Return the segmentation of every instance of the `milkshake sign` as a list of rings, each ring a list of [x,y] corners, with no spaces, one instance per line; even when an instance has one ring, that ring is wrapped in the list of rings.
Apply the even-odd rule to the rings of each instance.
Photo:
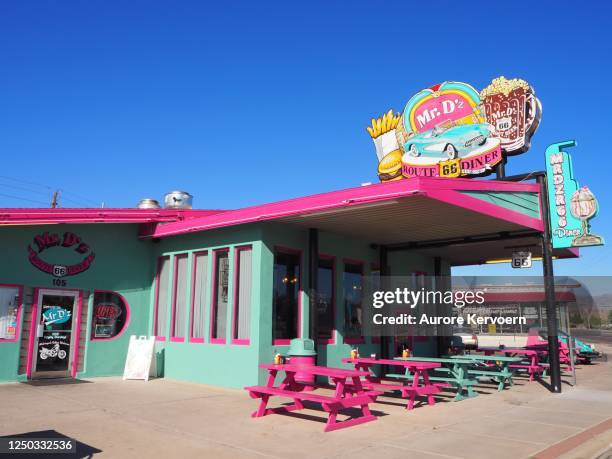
[[[380,118],[372,120],[372,124],[367,129],[374,142],[379,163],[378,174],[381,182],[414,177],[443,177],[482,176],[491,173],[496,165],[503,161],[504,155],[520,153],[528,149],[531,136],[538,127],[541,114],[541,106],[532,88],[523,80],[498,77],[480,93],[469,84],[451,81],[440,83],[420,91],[409,100],[402,113],[395,114],[390,110]]]
[[[590,233],[590,227],[589,220],[597,215],[598,209],[598,204],[595,197],[588,187],[579,187],[578,183],[573,177],[573,169],[570,155],[562,149],[576,145],[574,139],[550,145],[546,150],[546,161],[548,194],[550,213],[552,240],[554,248],[582,247],[586,246],[603,245],[604,241],[602,237]]]

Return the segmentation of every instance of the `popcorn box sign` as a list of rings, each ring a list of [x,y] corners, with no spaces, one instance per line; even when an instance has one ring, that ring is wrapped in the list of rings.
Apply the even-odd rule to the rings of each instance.
[[[541,117],[541,104],[534,94],[533,90],[526,81],[519,79],[508,80],[503,77],[499,77],[483,90],[480,94],[487,121],[493,125],[500,140],[502,150],[507,154],[517,154],[529,150],[531,137],[539,125]]]
[[[598,202],[587,186],[580,187],[578,183],[574,178],[571,157],[564,149],[577,145],[574,140],[551,144],[546,150],[546,162],[548,195],[552,242],[553,248],[564,248],[603,245],[605,240],[601,237],[590,233],[590,227],[589,220],[595,217],[598,211]]]

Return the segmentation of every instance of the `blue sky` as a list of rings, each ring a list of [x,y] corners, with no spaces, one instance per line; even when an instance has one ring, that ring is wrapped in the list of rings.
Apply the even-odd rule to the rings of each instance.
[[[581,184],[588,184],[600,201],[601,214],[593,223],[593,231],[612,239],[610,168],[603,159],[608,147],[610,92],[607,88],[611,70],[610,27],[612,16],[608,2],[313,2],[100,2],[1,2],[0,6],[0,156],[0,206],[38,206],[49,201],[51,189],[62,189],[61,205],[134,206],[141,197],[160,197],[172,188],[191,191],[197,208],[232,208],[341,188],[376,180],[376,156],[365,127],[371,118],[393,108],[400,111],[414,92],[444,80],[465,81],[480,89],[496,76],[523,77],[533,85],[543,105],[543,120],[528,153],[510,160],[507,169],[510,174],[543,169],[543,150],[550,143],[575,137],[579,144],[573,151],[574,168]],[[611,250],[592,247],[580,261],[557,263],[557,272],[565,274],[611,274]],[[507,267],[491,267],[489,274],[508,271]]]

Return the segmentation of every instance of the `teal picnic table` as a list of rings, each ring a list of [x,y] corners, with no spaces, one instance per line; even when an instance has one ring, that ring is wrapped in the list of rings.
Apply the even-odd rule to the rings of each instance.
[[[443,358],[417,357],[411,357],[405,358],[396,356],[395,360],[404,360],[420,362],[433,362],[442,364],[443,366],[434,370],[440,372],[445,373],[445,376],[429,376],[430,381],[436,381],[448,383],[453,388],[457,390],[454,400],[458,401],[479,395],[473,388],[478,382],[474,374],[469,373],[469,367],[473,365],[473,361],[465,359]],[[413,381],[413,376],[407,368],[404,374],[387,374],[386,377],[389,378]]]
[[[443,356],[446,358],[468,360],[472,362],[472,366],[467,370],[469,374],[474,375],[478,378],[490,378],[498,383],[498,391],[503,391],[505,387],[513,385],[513,371],[510,365],[520,363],[522,359],[519,357],[513,357],[493,355],[462,354],[464,355]]]

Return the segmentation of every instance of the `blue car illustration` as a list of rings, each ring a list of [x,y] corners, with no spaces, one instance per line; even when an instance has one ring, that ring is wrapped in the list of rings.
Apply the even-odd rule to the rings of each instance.
[[[404,150],[409,156],[416,157],[420,156],[433,157],[439,157],[445,155],[451,159],[457,158],[459,153],[469,153],[486,142],[488,138],[493,132],[493,127],[487,123],[480,124],[458,125],[447,124],[437,126],[430,130],[408,139],[404,146]]]

